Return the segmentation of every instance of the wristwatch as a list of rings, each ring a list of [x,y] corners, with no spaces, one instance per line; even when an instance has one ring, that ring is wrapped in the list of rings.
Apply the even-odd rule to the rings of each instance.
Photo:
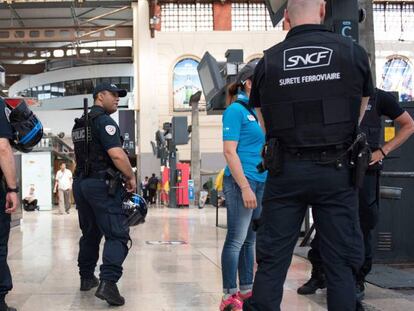
[[[7,193],[12,192],[19,193],[19,187],[13,188],[11,188],[7,186],[6,189],[6,191]]]

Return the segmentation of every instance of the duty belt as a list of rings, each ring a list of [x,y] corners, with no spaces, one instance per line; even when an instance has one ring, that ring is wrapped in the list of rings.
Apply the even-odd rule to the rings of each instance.
[[[75,177],[81,178],[85,178],[102,179],[108,179],[108,174],[106,170],[101,170],[103,171],[91,172],[87,175],[89,176],[84,176],[86,175],[82,172],[78,173]]]
[[[344,153],[346,149],[329,149],[325,150],[321,149],[319,150],[311,149],[313,150],[299,149],[289,149],[285,152],[284,156],[286,160],[303,160],[308,161],[323,162],[338,159],[340,155]]]

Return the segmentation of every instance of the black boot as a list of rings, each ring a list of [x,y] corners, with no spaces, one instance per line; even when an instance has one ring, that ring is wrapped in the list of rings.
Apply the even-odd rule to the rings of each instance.
[[[125,304],[125,299],[121,296],[117,287],[116,283],[110,281],[102,280],[101,280],[98,288],[95,294],[95,296],[101,299],[106,301],[109,305],[116,306],[121,306]]]
[[[358,301],[356,307],[356,311],[364,311],[365,310],[361,302]]]
[[[17,309],[10,307],[3,301],[1,301],[0,304],[0,311],[17,311]]]
[[[96,287],[99,285],[99,281],[94,275],[93,278],[89,279],[90,278],[81,278],[80,287],[80,291],[88,291],[95,287]]]
[[[363,280],[357,280],[356,287],[356,293],[357,299],[358,301],[362,301],[364,299],[365,295],[365,281]]]
[[[315,294],[316,290],[318,289],[322,289],[326,287],[325,278],[323,272],[314,270],[313,269],[311,278],[304,284],[302,286],[298,288],[297,293],[301,295],[308,295]]]

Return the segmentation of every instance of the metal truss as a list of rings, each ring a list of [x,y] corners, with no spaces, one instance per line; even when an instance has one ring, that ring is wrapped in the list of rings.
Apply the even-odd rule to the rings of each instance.
[[[115,24],[103,27],[82,27],[76,28],[72,27],[50,28],[22,28],[0,29],[0,43],[18,43],[41,42],[67,42],[104,41],[113,40],[132,39],[133,35],[133,31],[132,26],[120,26],[124,23]]]
[[[18,47],[16,48],[0,48],[0,61],[15,61],[36,60],[75,59],[73,58],[96,59],[105,59],[109,58],[114,59],[132,59],[132,47],[75,47],[77,48],[69,47]]]
[[[52,1],[40,2],[36,1],[30,2],[24,2],[9,0],[0,0],[0,9],[8,9],[12,5],[16,9],[27,9],[50,8],[69,8],[73,6],[78,7],[84,8],[88,8],[124,6],[131,5],[132,2],[136,2],[133,0],[129,0],[99,1],[78,0],[74,1]]]
[[[23,74],[37,74],[45,71],[45,63],[40,63],[38,64],[2,64],[5,70],[6,74],[7,77],[12,76],[19,76]]]

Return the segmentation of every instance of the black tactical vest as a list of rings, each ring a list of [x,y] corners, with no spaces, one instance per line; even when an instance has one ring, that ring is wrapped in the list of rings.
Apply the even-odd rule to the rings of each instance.
[[[86,160],[85,145],[87,139],[88,139],[89,161],[89,174],[103,171],[109,168],[114,168],[114,165],[111,159],[101,144],[98,138],[99,136],[97,132],[98,130],[95,125],[95,120],[105,112],[100,111],[91,111],[89,114],[89,125],[87,128],[87,135],[85,135],[85,118],[75,119],[75,124],[72,130],[72,140],[74,145],[76,164],[76,170],[75,175],[79,175],[79,173],[84,173]]]
[[[376,88],[374,96],[371,97],[369,101],[368,106],[363,119],[360,126],[361,131],[366,134],[368,143],[372,150],[376,150],[380,148],[380,139],[381,135],[382,123],[381,117],[378,113],[377,108],[378,91]]]
[[[265,123],[268,138],[278,138],[284,146],[292,148],[337,146],[350,143],[355,136],[359,115],[363,87],[354,82],[353,42],[349,39],[340,36],[327,31],[313,31],[295,35],[288,38],[283,42],[266,51],[264,55],[265,71],[264,87],[261,91],[261,107]]]

